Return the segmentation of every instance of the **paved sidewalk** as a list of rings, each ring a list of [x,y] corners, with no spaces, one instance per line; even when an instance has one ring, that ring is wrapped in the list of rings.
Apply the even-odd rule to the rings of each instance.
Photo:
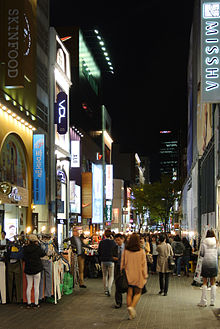
[[[22,308],[15,304],[9,305],[0,305],[0,329],[94,329],[181,329],[220,329],[220,322],[214,313],[220,311],[216,308],[220,306],[220,288],[217,288],[217,299],[215,307],[199,308],[196,304],[200,301],[201,290],[197,287],[191,286],[192,278],[180,277],[171,277],[169,291],[166,297],[158,295],[159,288],[158,275],[154,275],[149,278],[147,286],[148,292],[143,295],[137,307],[137,318],[133,320],[128,320],[126,305],[126,295],[124,295],[123,305],[121,309],[113,309],[114,302],[113,293],[111,297],[106,297],[103,292],[102,279],[90,279],[86,281],[87,289],[82,289],[76,288],[73,294],[68,296],[63,296],[61,300],[57,305],[43,304],[40,309],[36,310]]]

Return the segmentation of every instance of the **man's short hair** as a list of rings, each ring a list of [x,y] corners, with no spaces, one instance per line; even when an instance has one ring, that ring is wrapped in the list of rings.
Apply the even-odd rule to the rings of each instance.
[[[111,230],[107,229],[106,231],[105,229],[105,234],[104,234],[108,239],[110,237],[112,233],[111,234]]]
[[[116,239],[117,238],[123,239],[124,238],[122,234],[121,233],[117,233],[114,238]]]

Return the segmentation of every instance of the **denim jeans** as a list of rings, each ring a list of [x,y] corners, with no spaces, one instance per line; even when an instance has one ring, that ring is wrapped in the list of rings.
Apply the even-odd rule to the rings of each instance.
[[[189,266],[190,256],[183,256],[182,261],[183,259],[184,269],[185,275],[187,273],[188,275],[189,271]]]
[[[182,256],[176,256],[176,267],[177,275],[180,275],[181,271],[181,266]]]
[[[112,284],[114,279],[114,263],[112,262],[101,262],[102,271],[103,277],[104,291],[109,291],[107,292],[111,293]]]

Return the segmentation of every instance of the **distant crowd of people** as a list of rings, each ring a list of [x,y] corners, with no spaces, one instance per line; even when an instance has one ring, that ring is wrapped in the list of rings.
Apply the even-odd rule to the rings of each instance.
[[[190,267],[189,263],[192,255],[192,247],[185,236],[181,239],[179,235],[153,234],[154,235],[134,233],[130,235],[114,234],[109,230],[106,230],[103,238],[99,244],[98,251],[100,261],[103,275],[104,292],[107,296],[111,296],[112,284],[115,279],[115,308],[120,308],[122,305],[122,294],[118,283],[123,270],[125,271],[128,283],[127,296],[127,307],[129,319],[134,319],[136,316],[136,306],[146,288],[145,286],[148,278],[148,273],[154,274],[159,273],[159,295],[167,296],[169,285],[169,277],[171,272],[179,277],[181,276],[181,271],[184,270],[184,275],[189,276],[189,271]],[[203,257],[202,274],[203,279],[202,294],[201,300],[198,306],[207,306],[207,278],[210,278],[211,286],[211,298],[210,305],[215,305],[216,290],[215,279],[218,269],[218,243],[213,230],[208,230],[206,237],[202,243],[200,252]],[[168,257],[173,257],[176,266],[172,272],[168,265]]]

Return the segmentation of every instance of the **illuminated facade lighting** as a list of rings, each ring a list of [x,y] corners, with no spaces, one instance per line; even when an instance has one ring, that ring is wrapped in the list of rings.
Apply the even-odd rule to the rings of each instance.
[[[5,114],[9,116],[7,117],[11,117],[18,122],[31,130],[34,131],[37,129],[31,125],[15,113],[2,104],[0,102],[0,110],[4,111]]]

